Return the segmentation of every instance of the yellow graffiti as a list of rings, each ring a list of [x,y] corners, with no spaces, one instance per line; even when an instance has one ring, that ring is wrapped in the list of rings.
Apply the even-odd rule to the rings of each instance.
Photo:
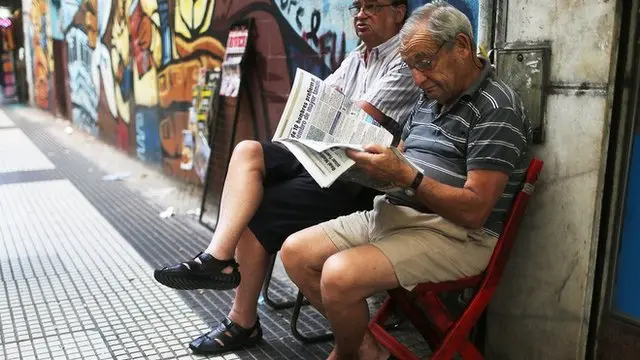
[[[33,63],[34,79],[34,96],[36,104],[42,108],[49,108],[49,77],[53,70],[52,34],[48,13],[48,0],[34,0],[32,3],[30,18],[33,29],[33,34],[32,43],[34,55]]]
[[[176,34],[180,34],[188,39],[205,33],[210,28],[215,1],[213,0],[176,0],[175,25],[175,30]]]

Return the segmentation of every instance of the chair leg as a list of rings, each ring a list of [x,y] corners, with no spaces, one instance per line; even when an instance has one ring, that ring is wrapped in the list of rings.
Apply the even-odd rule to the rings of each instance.
[[[478,351],[483,355],[485,354],[485,346],[487,326],[487,310],[485,309],[479,319],[476,323],[473,329],[472,328],[470,339],[475,346]]]
[[[296,299],[293,311],[291,322],[291,331],[294,337],[303,343],[308,344],[333,340],[333,334],[329,333],[321,335],[313,336],[308,336],[304,335],[298,330],[297,325],[298,320],[302,306],[305,301],[303,293],[299,291]]]
[[[277,259],[277,255],[275,253],[271,258],[267,273],[265,279],[262,290],[262,295],[264,300],[267,305],[276,310],[286,309],[293,307],[296,303],[296,301],[291,301],[275,302],[269,298],[269,287],[272,276],[273,270]],[[305,300],[303,305],[307,305],[308,301]]]

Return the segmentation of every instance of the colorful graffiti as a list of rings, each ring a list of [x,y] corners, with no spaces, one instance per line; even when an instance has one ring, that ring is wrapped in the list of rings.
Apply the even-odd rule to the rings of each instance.
[[[178,174],[185,172],[180,167],[182,152],[182,130],[187,128],[188,122],[188,109],[191,104],[193,87],[196,83],[198,74],[201,68],[210,69],[220,65],[220,60],[224,53],[224,47],[212,34],[212,22],[215,0],[176,0],[173,10],[169,8],[170,4],[165,0],[157,0],[160,22],[159,27],[161,38],[161,61],[158,65],[158,90],[159,108],[161,116],[160,129],[160,135],[162,147],[163,163],[168,172]]]
[[[0,62],[2,66],[2,77],[1,81],[3,86],[3,94],[6,99],[10,99],[16,97],[16,81],[14,59],[14,53],[16,49],[16,45],[14,39],[14,29],[13,24],[5,19],[5,20],[0,26],[0,34],[2,37],[2,55],[0,58]]]
[[[134,153],[132,143],[135,132],[135,127],[131,125],[132,113],[132,97],[133,87],[130,73],[129,40],[128,26],[125,14],[125,0],[97,0],[97,20],[98,38],[92,60],[92,79],[99,99],[98,110],[98,116],[99,134],[101,138],[127,152]]]
[[[64,35],[61,21],[60,20],[60,13],[62,4],[60,0],[49,0],[49,16],[51,27],[51,35],[54,40],[64,40]]]
[[[34,98],[36,105],[44,109],[50,109],[53,104],[51,93],[53,81],[53,56],[51,32],[51,24],[49,20],[49,4],[47,0],[33,0],[30,9],[30,21],[32,28],[31,46],[33,53],[32,62],[33,66]]]
[[[129,86],[133,89],[132,104],[135,126],[135,146],[137,157],[147,162],[158,163],[162,162],[162,156],[160,144],[159,120],[157,108],[158,104],[157,85],[157,65],[161,60],[162,53],[159,17],[157,2],[153,0],[125,0],[121,19],[123,28],[119,44],[115,50],[122,59],[117,59],[120,82],[123,86]],[[129,39],[125,41],[124,36],[125,31],[129,33]],[[123,54],[128,51],[129,59],[125,60]],[[128,40],[129,48],[125,50],[125,44]],[[127,30],[123,29],[126,24]]]
[[[234,21],[249,17],[253,18],[256,28],[253,38],[253,57],[247,83],[258,123],[267,125],[259,131],[262,138],[269,138],[280,117],[296,68],[302,68],[325,78],[358,44],[347,9],[350,3],[337,0],[145,0],[25,0],[23,4],[33,25],[29,32],[36,98],[38,106],[49,107],[52,68],[50,37],[65,40],[68,54],[67,69],[69,76],[73,123],[147,162],[162,164],[168,172],[184,177],[194,175],[181,169],[182,131],[187,128],[192,89],[200,69],[220,66],[229,26]],[[449,0],[468,15],[477,32],[478,0]],[[408,0],[410,10],[421,4],[425,0]],[[252,132],[239,130],[240,136],[252,136]]]
[[[324,64],[330,69],[335,69],[345,57],[347,49],[354,49],[358,42],[358,38],[351,29],[352,19],[347,10],[350,2],[332,2],[317,0],[304,2],[292,0],[276,1],[282,15],[298,35],[311,46],[312,51],[322,58]]]
[[[98,94],[92,73],[93,67],[98,65],[94,56],[98,40],[97,7],[97,0],[64,0],[62,7],[62,24],[68,51],[68,69],[70,84],[70,93],[72,108],[72,121],[78,127],[94,135],[98,135]]]

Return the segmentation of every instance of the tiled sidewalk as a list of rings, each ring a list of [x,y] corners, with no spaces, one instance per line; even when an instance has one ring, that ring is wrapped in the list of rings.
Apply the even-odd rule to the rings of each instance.
[[[24,108],[11,107],[0,110],[0,359],[160,359],[195,358],[186,347],[190,340],[208,329],[227,313],[234,293],[206,291],[178,292],[158,285],[152,278],[153,269],[193,255],[209,241],[210,233],[194,220],[182,217],[162,219],[157,215],[163,208],[121,183],[102,181],[104,173],[72,147],[64,146],[51,135],[53,120],[38,116],[24,117]],[[330,342],[306,346],[294,339],[289,332],[291,309],[276,311],[263,304],[259,310],[266,340],[256,347],[211,359],[324,359],[332,347]],[[304,310],[300,323],[300,331],[326,332],[326,323],[313,310]],[[278,272],[270,284],[274,299],[292,298],[295,288]],[[409,343],[420,344],[410,332],[400,331]]]

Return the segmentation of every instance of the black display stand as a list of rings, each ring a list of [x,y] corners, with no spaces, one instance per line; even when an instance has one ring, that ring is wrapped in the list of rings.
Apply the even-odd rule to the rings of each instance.
[[[210,118],[209,141],[211,151],[207,164],[199,218],[200,223],[214,232],[219,218],[220,200],[218,198],[218,212],[214,223],[209,223],[203,219],[206,209],[206,202],[212,176],[212,167],[215,146],[218,139],[219,121],[226,121],[219,116],[220,105],[226,97],[236,97],[231,124],[232,128],[230,143],[225,162],[225,179],[226,177],[227,165],[235,145],[235,140],[239,119],[241,107],[246,98],[250,113],[255,139],[259,138],[257,119],[256,120],[252,91],[246,86],[249,82],[249,76],[255,68],[255,56],[252,45],[252,39],[255,31],[253,18],[247,18],[232,24],[229,28],[229,38],[227,42],[227,52],[222,66],[223,70],[223,77],[218,98],[211,110]],[[226,79],[237,77],[235,84],[229,88],[225,82],[225,73],[229,68],[232,75]],[[232,36],[246,30],[246,41],[243,46],[237,46],[238,40],[242,41],[242,36]],[[236,95],[229,93],[234,86],[238,86]]]

